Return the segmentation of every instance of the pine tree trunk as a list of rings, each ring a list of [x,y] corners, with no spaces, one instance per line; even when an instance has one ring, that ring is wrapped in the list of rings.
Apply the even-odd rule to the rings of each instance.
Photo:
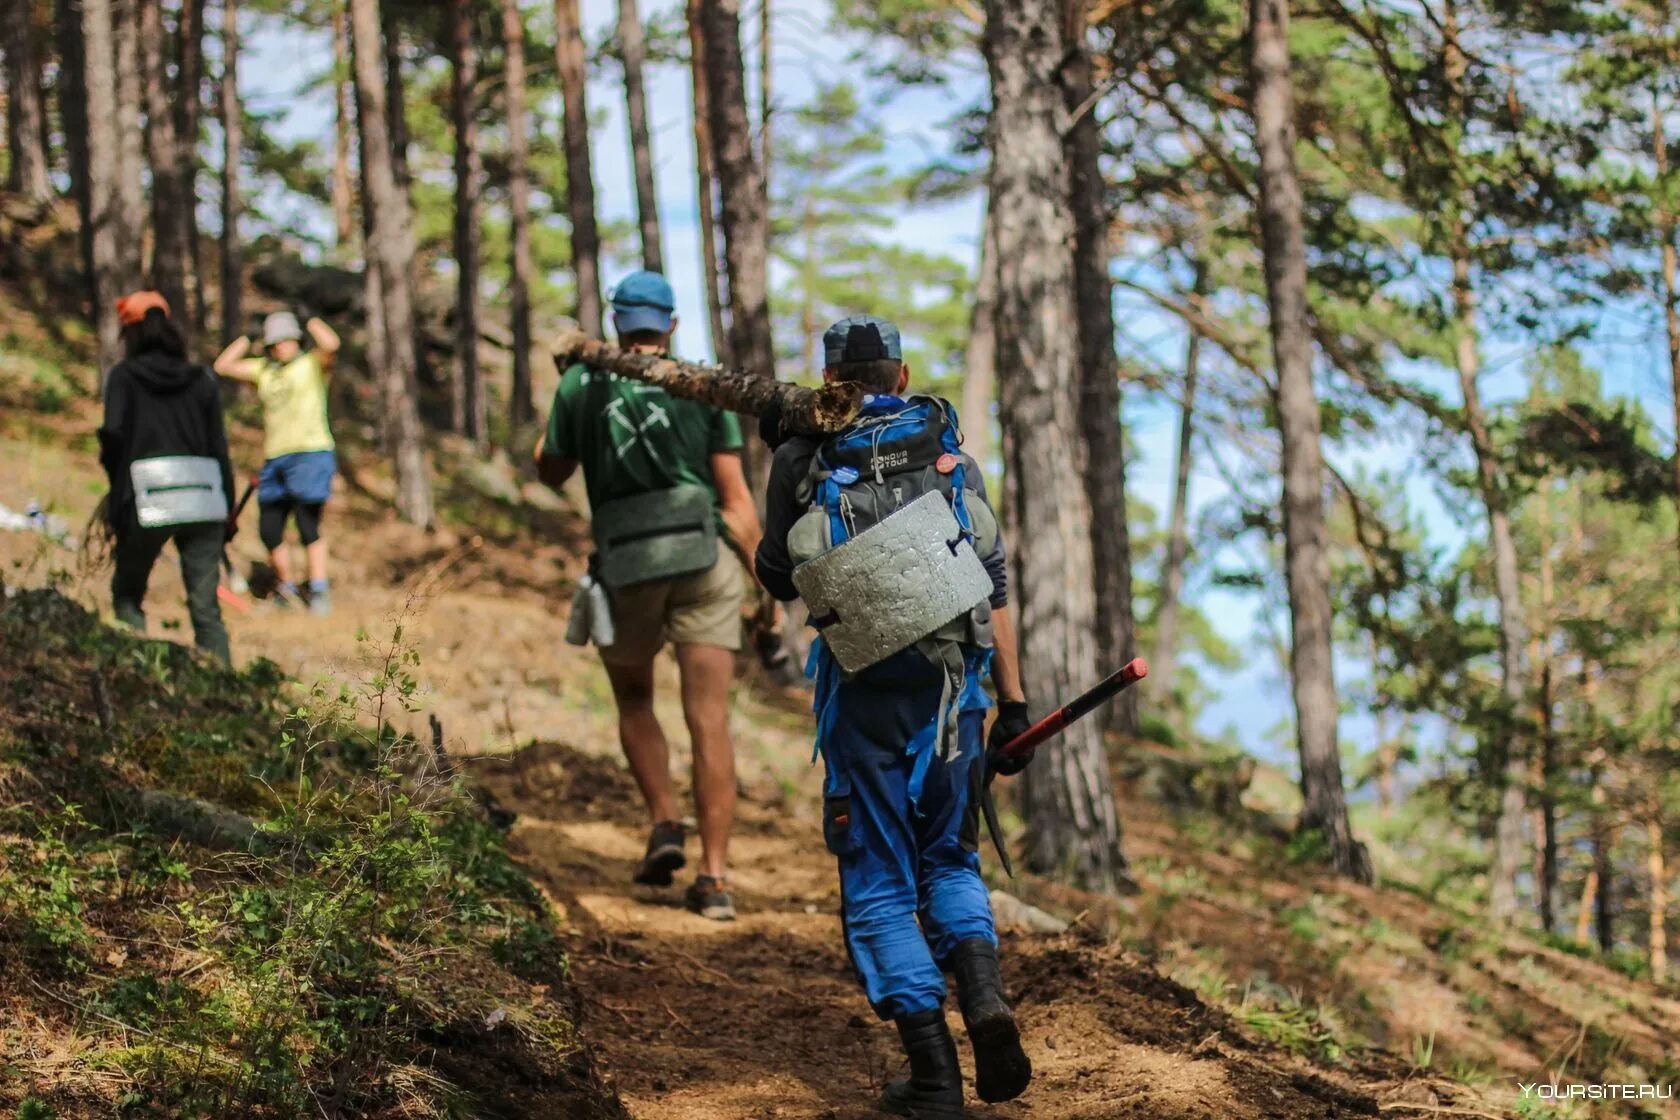
[[[1647,844],[1647,868],[1650,880],[1648,916],[1648,955],[1653,980],[1661,985],[1666,981],[1668,974],[1667,929],[1668,887],[1668,874],[1664,842],[1661,801],[1653,798],[1647,809],[1645,824]]]
[[[187,206],[174,113],[170,104],[170,87],[161,0],[139,0],[141,53],[144,65],[147,112],[146,135],[151,176],[154,243],[150,286],[161,292],[173,310],[177,326],[186,327],[189,317],[186,274],[189,251],[183,215]]]
[[[758,143],[758,153],[760,172],[760,182],[764,195],[766,212],[769,212],[771,193],[771,171],[773,160],[772,105],[773,79],[772,35],[773,25],[771,0],[759,0],[759,35],[758,52],[760,93]]]
[[[118,147],[115,225],[123,291],[141,286],[146,270],[144,264],[145,207],[142,186],[142,168],[144,161],[144,135],[141,125],[141,109],[146,105],[139,38],[139,0],[112,0],[113,47],[115,52],[114,117]]]
[[[242,244],[238,228],[242,207],[240,176],[242,153],[242,106],[238,86],[238,65],[240,49],[237,0],[222,0],[222,51],[223,65],[219,86],[218,104],[223,133],[220,254],[221,272],[221,333],[224,346],[244,333]]]
[[[573,266],[576,284],[576,308],[579,325],[596,338],[604,337],[603,311],[600,282],[600,248],[591,165],[586,94],[587,81],[585,51],[578,0],[555,0],[556,39],[555,54],[557,71],[563,98],[563,135],[566,160],[567,205],[571,231]]]
[[[1499,619],[1502,693],[1506,705],[1495,753],[1502,761],[1499,805],[1490,878],[1490,915],[1496,922],[1509,923],[1517,917],[1516,883],[1525,844],[1522,823],[1527,807],[1526,785],[1528,761],[1516,730],[1524,693],[1521,660],[1524,637],[1517,556],[1503,480],[1478,390],[1479,360],[1477,349],[1476,304],[1468,257],[1460,220],[1455,232],[1453,289],[1457,332],[1456,359],[1464,402],[1464,415],[1477,461],[1478,484],[1489,521]]]
[[[509,137],[508,163],[510,226],[510,264],[509,309],[513,347],[509,415],[515,430],[533,420],[530,301],[531,254],[525,59],[525,27],[518,0],[501,0],[505,57],[505,113]]]
[[[714,148],[729,288],[729,350],[733,363],[746,369],[774,371],[775,359],[767,291],[769,222],[763,183],[753,150],[740,37],[738,0],[700,0],[699,11],[703,26],[710,134]],[[750,443],[744,453],[750,479],[758,479],[763,458]]]
[[[381,387],[397,483],[397,508],[406,521],[428,527],[433,519],[432,497],[417,402],[418,391],[413,343],[415,334],[413,308],[409,298],[408,273],[413,254],[407,204],[396,178],[388,129],[378,0],[350,0],[352,48],[362,140],[361,156],[367,186],[365,204],[371,216],[371,233],[367,240],[367,268],[377,270],[386,354],[384,367],[375,371]]]
[[[1083,485],[1084,443],[1079,429],[1080,389],[1078,339],[1067,327],[1076,321],[1068,170],[1060,132],[1066,115],[1058,88],[1046,79],[1064,60],[1060,0],[987,0],[983,43],[992,89],[990,200],[997,213],[1009,217],[996,223],[999,271],[996,316],[1001,425],[1006,435],[1006,516],[1014,531],[1012,601],[1018,613],[1023,675],[1029,698],[1041,710],[1074,695],[1096,675],[1089,498]],[[1118,818],[1100,730],[1085,720],[1045,745],[1021,778],[1020,797],[1027,824],[1025,863],[1036,873],[1063,873],[1088,889],[1110,889],[1126,882]]]
[[[1086,111],[1067,129],[1064,146],[1070,170],[1070,200],[1075,223],[1073,265],[1080,348],[1080,421],[1087,446],[1083,479],[1093,515],[1090,524],[1095,591],[1098,662],[1107,674],[1134,657],[1134,617],[1119,366],[1115,346],[1108,241],[1110,218],[1100,166],[1101,137],[1094,111]],[[1066,0],[1064,33],[1069,52],[1060,70],[1065,102],[1070,113],[1083,106],[1094,90],[1091,61],[1085,41],[1085,0]],[[1133,737],[1139,732],[1137,693],[1129,690],[1103,709],[1101,718],[1106,729]]]
[[[1286,561],[1292,630],[1291,662],[1304,804],[1300,827],[1322,834],[1336,871],[1363,883],[1373,879],[1369,855],[1353,836],[1348,818],[1337,737],[1338,703],[1334,680],[1330,583],[1319,409],[1313,382],[1301,189],[1295,165],[1294,99],[1290,81],[1287,0],[1250,0],[1252,102],[1260,169],[1260,220],[1271,331],[1278,383],[1277,404],[1282,448]]]
[[[1601,951],[1607,953],[1614,949],[1614,899],[1613,842],[1611,836],[1607,834],[1596,839],[1594,846],[1594,857],[1599,886],[1595,896],[1594,915],[1596,940]]]
[[[52,193],[48,172],[47,127],[34,22],[35,0],[7,0],[0,18],[0,47],[4,52],[8,119],[9,165],[6,189],[22,194],[34,203],[43,204],[50,201]]]
[[[992,409],[996,394],[996,342],[997,256],[993,209],[988,201],[983,211],[981,240],[969,334],[965,350],[961,417],[966,451],[985,468],[992,456]]]
[[[643,267],[654,272],[664,273],[658,204],[644,83],[645,45],[642,24],[635,0],[618,0],[618,35],[623,58],[628,123],[632,150]]]
[[[193,332],[201,331],[205,323],[205,298],[201,262],[201,239],[197,213],[200,127],[204,77],[203,48],[205,0],[183,0],[177,33],[177,57],[179,61],[178,94],[175,105],[176,117],[177,160],[182,178],[182,189],[185,205],[181,216],[187,250],[186,275],[191,301],[190,315]]]
[[[1661,262],[1665,326],[1677,447],[1674,459],[1674,497],[1678,514],[1680,514],[1680,280],[1676,277],[1680,268],[1680,250],[1677,246],[1677,231],[1680,227],[1680,219],[1665,206],[1661,206],[1656,214],[1661,246]],[[1653,147],[1659,184],[1666,182],[1670,172],[1663,113],[1660,103],[1654,93],[1652,119]]]
[[[341,248],[348,246],[354,235],[352,210],[353,194],[350,165],[352,121],[351,112],[350,52],[347,8],[335,1],[332,17],[334,56],[333,82],[335,111],[334,160],[331,182],[331,197],[335,223],[336,244]]]
[[[1189,539],[1188,525],[1189,487],[1192,471],[1195,408],[1202,336],[1192,327],[1186,344],[1184,391],[1177,442],[1167,548],[1159,593],[1160,599],[1156,621],[1157,648],[1152,674],[1167,693],[1174,723],[1181,732],[1186,731],[1184,705],[1180,702],[1177,675],[1180,619]],[[1206,263],[1198,250],[1191,296],[1198,304],[1206,289]]]
[[[710,126],[709,87],[706,65],[706,34],[700,0],[688,0],[687,22],[690,40],[694,143],[703,273],[708,306],[709,324],[713,350],[720,365],[729,366],[734,363],[723,313],[724,306],[720,280],[720,262],[716,239],[716,153]]]
[[[1534,651],[1530,658],[1540,666],[1538,697],[1538,721],[1541,732],[1537,771],[1536,842],[1537,849],[1536,888],[1538,908],[1543,931],[1554,932],[1557,925],[1558,850],[1556,788],[1558,777],[1558,747],[1555,717],[1554,667],[1548,639],[1554,627],[1554,577],[1549,494],[1544,484],[1536,492],[1540,563],[1540,639],[1533,642]]]
[[[1517,557],[1510,524],[1508,499],[1479,394],[1479,370],[1477,305],[1469,256],[1466,201],[1462,198],[1454,201],[1449,246],[1453,270],[1452,289],[1455,319],[1455,357],[1464,403],[1464,416],[1477,464],[1478,489],[1488,515],[1499,619],[1502,693],[1505,704],[1494,752],[1502,767],[1497,786],[1500,792],[1489,886],[1489,912],[1495,923],[1511,923],[1517,916],[1517,881],[1524,845],[1522,823],[1525,812],[1528,762],[1515,728],[1524,694],[1521,659],[1524,640]],[[1454,119],[1462,118],[1467,61],[1459,43],[1455,4],[1446,4],[1443,19],[1443,68],[1450,105],[1459,106]]]
[[[451,97],[455,144],[454,157],[455,186],[454,247],[457,269],[457,295],[455,309],[455,358],[452,380],[452,423],[455,431],[466,435],[483,451],[485,438],[485,396],[480,377],[477,351],[479,302],[479,197],[481,173],[474,96],[479,73],[472,0],[450,0],[449,19],[453,59]]]
[[[381,0],[379,8],[382,34],[384,38],[384,77],[386,89],[386,117],[390,132],[392,167],[404,213],[404,226],[409,232],[409,253],[405,276],[408,306],[412,309],[419,308],[419,262],[413,246],[417,219],[414,209],[412,175],[409,159],[410,141],[402,43],[397,0]],[[434,384],[435,379],[418,314],[413,313],[413,337],[410,344],[417,383]]]
[[[71,192],[78,211],[78,242],[83,271],[91,289],[94,272],[93,247],[93,224],[90,218],[90,186],[88,176],[88,118],[86,106],[86,82],[82,8],[79,0],[58,0],[54,9],[55,28],[60,70],[56,84]]]
[[[111,306],[138,277],[127,271],[128,260],[118,253],[118,237],[121,232],[119,189],[122,159],[117,121],[113,3],[109,0],[81,0],[87,155],[88,204],[86,220],[91,233],[92,285],[92,315],[98,341],[98,360],[102,374],[108,372],[122,356],[120,327]]]

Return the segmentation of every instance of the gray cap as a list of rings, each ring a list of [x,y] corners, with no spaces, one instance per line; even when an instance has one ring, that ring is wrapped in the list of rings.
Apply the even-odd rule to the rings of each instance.
[[[289,340],[301,340],[302,331],[296,316],[288,310],[269,314],[264,320],[263,329],[263,345],[271,346],[279,342]]]
[[[889,359],[903,360],[899,329],[889,321],[871,315],[858,315],[840,320],[825,331],[823,338],[825,367],[833,367],[845,362]]]

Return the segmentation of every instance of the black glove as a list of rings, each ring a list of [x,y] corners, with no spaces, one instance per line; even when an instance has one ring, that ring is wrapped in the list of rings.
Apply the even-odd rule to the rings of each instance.
[[[783,412],[779,398],[773,398],[764,411],[758,417],[758,432],[764,443],[773,451],[787,440],[789,433],[783,431]]]
[[[988,774],[1015,776],[1032,761],[1037,748],[1017,755],[1005,756],[1000,749],[1033,726],[1026,701],[999,701],[997,714],[987,739],[987,760]]]

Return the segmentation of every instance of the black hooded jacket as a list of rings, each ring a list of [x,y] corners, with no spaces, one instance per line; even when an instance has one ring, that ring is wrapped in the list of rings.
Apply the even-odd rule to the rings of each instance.
[[[172,455],[213,457],[220,463],[224,490],[230,504],[234,501],[233,476],[218,382],[207,368],[156,350],[123,360],[110,371],[105,390],[105,420],[99,432],[101,462],[110,482],[109,518],[114,528],[121,532],[137,524],[129,468],[138,459]]]

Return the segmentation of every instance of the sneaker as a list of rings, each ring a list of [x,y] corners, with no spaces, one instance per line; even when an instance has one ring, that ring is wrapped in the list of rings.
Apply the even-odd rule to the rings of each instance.
[[[715,921],[734,921],[737,915],[724,878],[701,874],[687,890],[685,900],[688,908],[703,917]]]
[[[270,603],[275,609],[288,611],[301,608],[303,604],[299,591],[296,585],[292,583],[280,583],[275,586],[270,595]]]
[[[332,610],[330,590],[326,587],[317,588],[312,583],[308,597],[308,608],[311,614],[318,617],[325,617],[330,615]]]
[[[634,872],[633,881],[639,884],[653,886],[670,886],[674,880],[674,872],[686,864],[684,852],[685,831],[680,821],[670,820],[656,823],[651,830],[645,855]]]

